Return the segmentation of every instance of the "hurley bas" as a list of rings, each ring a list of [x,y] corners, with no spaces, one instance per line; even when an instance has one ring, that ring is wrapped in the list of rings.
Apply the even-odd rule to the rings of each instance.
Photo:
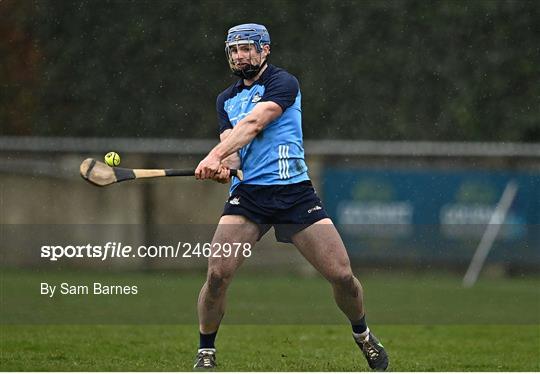
[[[91,285],[74,285],[64,282],[59,285],[53,285],[42,282],[40,285],[40,289],[41,295],[46,295],[52,298],[58,293],[61,295],[90,295],[88,294],[97,295],[138,295],[138,287],[135,285],[130,286],[112,285],[105,285],[96,281]]]

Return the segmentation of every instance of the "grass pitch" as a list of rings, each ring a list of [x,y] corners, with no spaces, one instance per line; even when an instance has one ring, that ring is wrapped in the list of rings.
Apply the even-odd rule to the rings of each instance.
[[[2,326],[2,371],[191,371],[198,339],[197,327],[188,325],[138,326],[80,326],[65,325],[61,326]],[[391,360],[390,371],[539,371],[539,326],[493,326],[479,325],[443,326],[395,325],[391,326],[372,326],[387,348]],[[353,342],[347,326],[316,325],[223,325],[217,341],[219,371],[365,371],[369,369],[359,350]]]
[[[198,341],[195,301],[204,276],[147,273],[35,273],[19,271],[3,271],[0,316],[0,371],[191,371]],[[391,371],[540,371],[540,295],[538,278],[524,279],[483,279],[472,289],[461,289],[459,278],[445,275],[375,274],[360,276],[365,288],[369,325],[389,351]],[[320,278],[277,277],[239,274],[231,286],[227,312],[217,340],[219,371],[361,371],[370,369],[351,338],[349,325],[333,303],[329,286]],[[116,296],[93,298],[87,295],[48,299],[36,292],[40,281],[57,282],[68,280],[83,283],[96,280],[118,284],[139,284],[141,291],[137,296]]]

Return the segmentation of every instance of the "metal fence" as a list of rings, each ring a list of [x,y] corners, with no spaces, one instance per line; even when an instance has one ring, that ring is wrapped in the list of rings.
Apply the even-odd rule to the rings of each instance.
[[[400,265],[456,267],[463,270],[472,256],[507,181],[516,176],[521,177],[516,202],[510,210],[508,227],[502,231],[487,262],[512,266],[538,265],[540,261],[538,244],[539,220],[537,204],[540,200],[540,144],[504,143],[458,143],[347,141],[342,140],[308,141],[305,146],[310,175],[329,212],[343,235],[352,259],[359,264],[376,264],[383,267]],[[182,227],[183,235],[209,235],[213,231],[227,195],[227,188],[212,182],[199,182],[187,178],[130,182],[101,189],[85,184],[78,176],[78,164],[86,157],[101,158],[106,151],[115,150],[123,156],[123,165],[130,167],[193,167],[218,140],[207,139],[68,138],[56,137],[0,137],[0,160],[2,224],[13,228],[11,239],[24,237],[25,230],[34,231],[39,238],[47,237],[47,231],[60,239],[64,232],[79,233],[83,239],[91,232],[102,233],[105,225],[122,240],[135,237],[138,242],[155,243],[170,235],[172,226]],[[276,244],[270,233],[258,245],[260,251],[250,264],[262,269],[291,268],[302,272],[309,268],[291,246]],[[118,262],[114,265],[132,268],[204,267],[203,261],[146,260]],[[36,249],[21,252],[13,251],[13,244],[3,239],[2,249],[11,263],[44,264],[36,255]],[[83,262],[70,261],[72,266],[89,266]]]

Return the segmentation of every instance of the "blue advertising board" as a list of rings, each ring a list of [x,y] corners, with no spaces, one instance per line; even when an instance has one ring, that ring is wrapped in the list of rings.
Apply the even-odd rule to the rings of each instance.
[[[463,262],[470,259],[487,227],[504,190],[510,181],[515,181],[519,189],[501,227],[489,259],[522,263],[540,263],[540,174],[469,170],[424,170],[353,169],[328,167],[323,171],[323,194],[326,209],[342,233],[351,257],[371,257],[418,260],[439,260]]]

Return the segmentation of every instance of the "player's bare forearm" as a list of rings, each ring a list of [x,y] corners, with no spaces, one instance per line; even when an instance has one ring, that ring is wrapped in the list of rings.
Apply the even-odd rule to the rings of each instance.
[[[244,146],[249,143],[270,123],[279,117],[282,113],[282,108],[277,104],[271,101],[258,103],[254,108],[250,114],[236,124],[235,128],[228,130],[228,136],[222,136],[219,144],[211,150],[207,156],[201,161],[195,171],[195,177],[198,179],[218,179],[222,180],[227,171],[223,169],[223,160],[235,153]],[[220,177],[215,177],[217,173]]]
[[[208,175],[210,176],[208,177],[220,183],[229,183],[231,178],[229,170],[232,169],[241,169],[241,160],[237,152],[230,155],[224,159],[219,162],[220,166],[221,166],[217,173]],[[224,141],[228,137],[229,137],[233,129],[229,129],[224,131],[220,135],[220,141]]]
[[[244,146],[249,143],[271,122],[281,115],[282,111],[280,106],[273,102],[263,102],[256,105],[252,112],[240,121],[237,124],[230,132],[227,137],[220,142],[208,155],[215,157],[222,161],[227,157],[235,153]]]
[[[241,169],[241,160],[239,156],[238,152],[235,152],[223,159],[221,163],[224,166],[229,169]],[[225,139],[229,137],[232,131],[231,129],[227,130],[226,130],[220,134],[220,141],[224,141]]]
[[[222,160],[222,165],[223,165],[229,169],[241,169],[241,162],[240,158],[237,153],[234,153]]]

